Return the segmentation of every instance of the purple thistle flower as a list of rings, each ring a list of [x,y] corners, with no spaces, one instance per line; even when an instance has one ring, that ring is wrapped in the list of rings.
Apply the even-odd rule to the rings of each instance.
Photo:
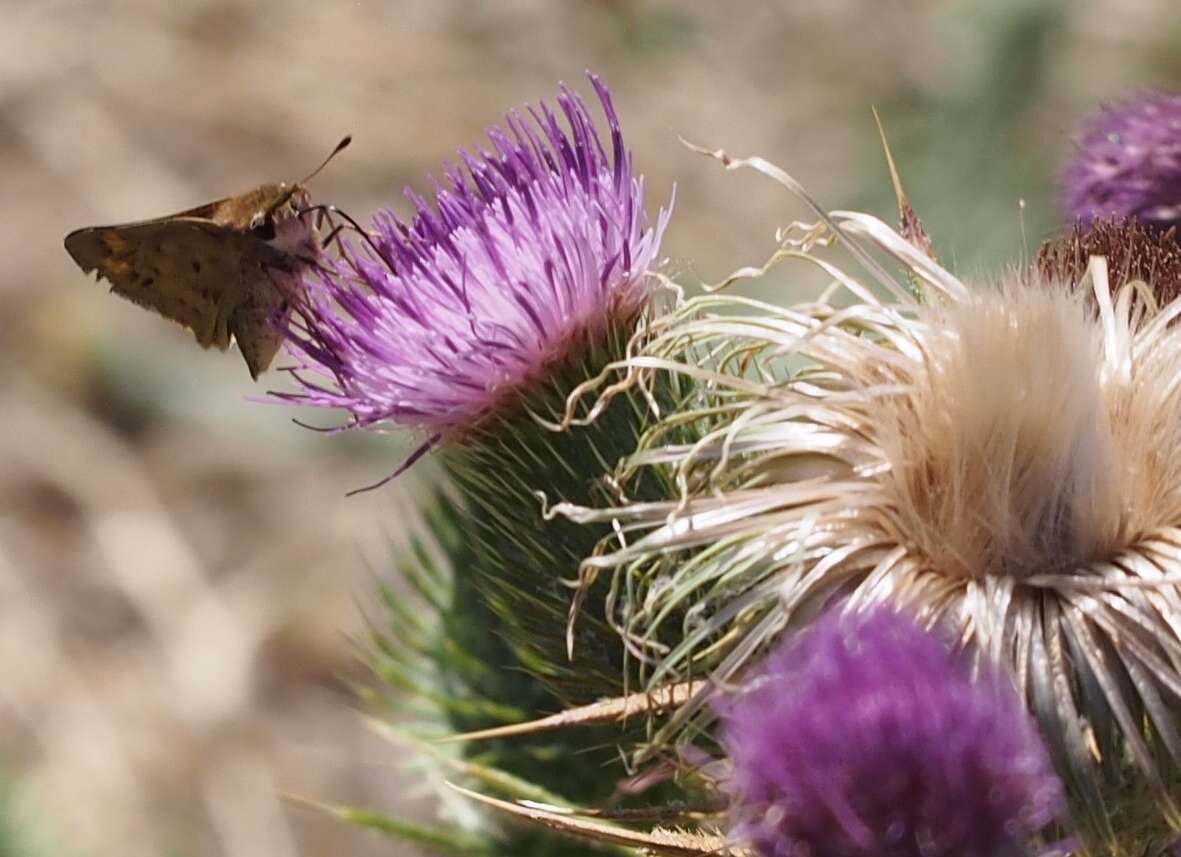
[[[1069,219],[1079,219],[1088,224],[1098,218],[1136,218],[1150,226],[1162,228],[1181,224],[1181,95],[1148,92],[1130,101],[1104,108],[1084,123],[1081,129],[1077,154],[1062,173],[1065,211]]]
[[[733,764],[735,833],[765,857],[986,857],[996,855],[1049,823],[1060,812],[1062,793],[1036,729],[1004,675],[992,670],[973,683],[965,664],[951,655],[941,640],[917,627],[910,619],[882,607],[868,614],[847,614],[837,608],[771,654],[748,687],[723,710],[723,740]]]
[[[309,297],[289,335],[301,390],[280,396],[296,403],[348,410],[356,428],[385,422],[430,430],[438,436],[473,423],[540,378],[582,335],[604,331],[612,321],[629,318],[643,306],[651,290],[647,271],[654,261],[669,212],[662,210],[653,229],[646,221],[643,180],[634,174],[607,86],[590,75],[610,128],[611,152],[608,156],[583,99],[563,85],[557,100],[569,130],[548,106],[508,114],[504,126],[487,131],[491,147],[476,154],[459,151],[460,166],[447,165],[443,184],[436,183],[434,205],[407,189],[416,214],[408,225],[387,209],[374,217],[371,244],[342,248],[341,259],[309,286]]]

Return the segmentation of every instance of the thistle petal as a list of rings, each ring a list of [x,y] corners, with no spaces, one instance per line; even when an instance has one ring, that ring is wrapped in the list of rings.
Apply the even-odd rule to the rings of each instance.
[[[341,259],[327,265],[309,286],[309,296],[288,332],[289,351],[295,356],[298,391],[279,395],[293,403],[346,410],[356,428],[390,423],[444,434],[471,425],[539,380],[581,334],[604,332],[612,320],[636,313],[652,288],[648,272],[656,257],[669,212],[663,210],[652,227],[645,216],[643,179],[634,174],[609,91],[593,74],[590,79],[607,118],[611,149],[605,148],[583,99],[563,85],[557,101],[562,119],[547,106],[506,117],[504,127],[488,130],[488,148],[474,154],[460,150],[459,165],[447,167],[432,204],[408,190],[416,214],[408,224],[388,210],[375,216],[370,240],[358,245],[342,242]]]

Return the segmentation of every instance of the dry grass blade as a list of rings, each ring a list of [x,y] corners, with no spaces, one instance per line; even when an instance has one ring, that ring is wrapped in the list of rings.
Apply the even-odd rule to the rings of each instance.
[[[899,208],[901,235],[921,250],[933,261],[938,261],[929,236],[926,230],[910,202],[903,188],[897,167],[887,140],[886,134],[877,109],[873,107],[872,111],[883,148]]]
[[[529,721],[447,736],[435,742],[442,743],[484,740],[536,733],[564,728],[625,721],[632,716],[663,711],[681,706],[698,693],[705,689],[706,681],[689,681],[649,691],[636,693],[566,710],[553,715]]]
[[[828,211],[812,198],[800,183],[776,165],[760,157],[737,158],[720,149],[712,150],[694,144],[682,138],[681,143],[692,151],[717,160],[728,170],[744,168],[752,169],[765,175],[778,182],[794,194],[827,226],[838,241],[872,274],[880,285],[897,298],[905,299],[906,291],[863,247],[838,225]]]
[[[447,785],[463,796],[521,820],[536,824],[570,837],[636,849],[646,854],[688,857],[726,853],[740,856],[746,853],[733,849],[721,835],[656,828],[649,831],[636,831],[579,818],[564,808],[541,804],[515,803],[494,798],[451,784]]]

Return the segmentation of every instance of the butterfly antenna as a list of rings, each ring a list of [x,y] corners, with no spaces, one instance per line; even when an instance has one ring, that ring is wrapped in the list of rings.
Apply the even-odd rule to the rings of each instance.
[[[273,201],[267,208],[267,213],[272,214],[287,204],[302,187],[319,173],[337,154],[348,146],[352,140],[351,134],[342,139],[316,169],[299,181],[290,185],[285,192]]]
[[[335,147],[321,163],[315,169],[299,182],[300,185],[307,183],[322,171],[334,157],[351,144],[352,140],[351,135],[346,135]]]

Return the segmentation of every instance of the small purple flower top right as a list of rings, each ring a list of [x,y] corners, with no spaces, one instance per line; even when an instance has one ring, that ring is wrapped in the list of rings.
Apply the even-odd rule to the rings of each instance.
[[[1087,225],[1099,218],[1135,218],[1147,226],[1164,230],[1181,224],[1181,94],[1146,92],[1130,100],[1104,107],[1084,121],[1077,138],[1077,152],[1061,174],[1064,211],[1070,221],[1080,220]]]

